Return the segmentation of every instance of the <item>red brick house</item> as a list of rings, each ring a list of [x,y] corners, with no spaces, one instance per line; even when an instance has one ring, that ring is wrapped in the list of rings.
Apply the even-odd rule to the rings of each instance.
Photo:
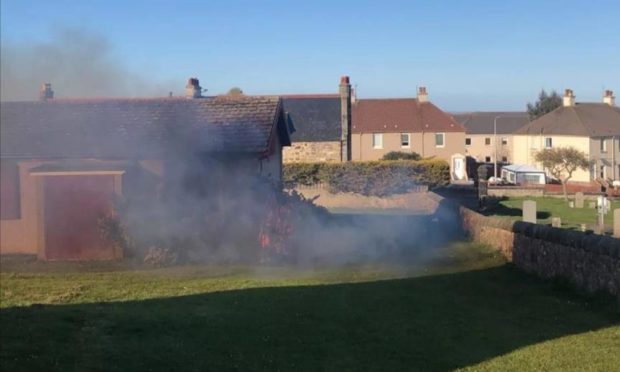
[[[196,162],[185,161],[186,157],[214,156],[235,169],[264,176],[278,183],[281,179],[282,161],[282,146],[290,146],[289,129],[278,97],[245,96],[235,97],[201,97],[197,79],[190,79],[188,97],[178,97],[147,99],[53,99],[50,87],[42,95],[44,99],[37,102],[2,102],[1,107],[1,142],[0,151],[1,187],[0,254],[33,254],[44,260],[120,259],[124,254],[101,239],[97,226],[100,217],[111,212],[115,196],[122,195],[127,170],[138,168],[153,175],[156,184],[165,183],[165,178],[178,177],[182,166],[192,166],[194,172],[208,174],[209,168],[200,169]]]

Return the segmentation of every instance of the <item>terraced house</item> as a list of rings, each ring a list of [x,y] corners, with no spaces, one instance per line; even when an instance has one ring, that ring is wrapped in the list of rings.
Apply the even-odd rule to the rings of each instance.
[[[381,159],[385,154],[392,151],[415,152],[424,157],[436,157],[450,162],[454,154],[465,154],[465,129],[460,123],[456,122],[452,116],[444,112],[429,101],[426,87],[419,87],[416,98],[374,99],[365,99],[355,100],[352,104],[352,159],[364,161]]]
[[[563,105],[555,110],[538,118],[515,132],[513,154],[515,163],[539,166],[535,160],[536,153],[544,148],[566,147],[570,146],[584,152],[591,162],[590,169],[576,171],[571,181],[587,183],[608,185],[611,181],[620,179],[620,109],[615,104],[615,98],[611,90],[605,90],[601,103],[589,102],[580,103],[575,101],[575,97],[572,90],[566,89],[563,98]]]
[[[465,127],[466,134],[465,139],[465,154],[479,162],[490,163],[496,161],[502,163],[513,163],[513,133],[527,124],[529,121],[527,113],[523,112],[473,112],[453,115],[454,119]]]

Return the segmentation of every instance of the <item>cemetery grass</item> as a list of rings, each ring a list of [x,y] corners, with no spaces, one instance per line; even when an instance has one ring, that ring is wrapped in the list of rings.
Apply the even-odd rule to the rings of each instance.
[[[522,206],[524,200],[532,200],[536,201],[537,211],[537,221],[541,224],[551,224],[551,217],[561,217],[562,228],[576,229],[580,229],[580,224],[585,223],[589,230],[593,228],[597,222],[596,210],[588,207],[589,200],[584,200],[584,208],[570,208],[567,202],[562,198],[547,197],[527,198],[522,198],[512,197],[501,200],[498,206],[493,209],[491,213],[495,215],[509,217],[515,220],[522,220]],[[612,228],[613,224],[613,210],[620,207],[620,200],[613,200],[611,204],[610,212],[605,215],[605,225],[608,230]]]
[[[465,368],[473,370],[554,370],[567,369],[612,370],[620,364],[620,318],[616,302],[606,297],[585,297],[560,284],[545,282],[516,270],[495,251],[478,244],[456,242],[410,265],[382,264],[355,265],[303,270],[280,266],[245,267],[235,266],[182,266],[154,269],[129,267],[121,265],[16,262],[2,262],[0,289],[0,364],[5,370],[88,371],[115,371],[296,370],[306,371],[325,370],[447,370]]]

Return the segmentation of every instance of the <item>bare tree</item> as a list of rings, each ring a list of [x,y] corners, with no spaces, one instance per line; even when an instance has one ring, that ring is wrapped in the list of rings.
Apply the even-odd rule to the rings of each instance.
[[[238,87],[234,87],[230,89],[227,94],[231,96],[236,96],[243,95],[243,92],[241,88]]]
[[[561,181],[563,189],[564,198],[567,202],[568,200],[566,184],[576,170],[579,169],[588,170],[589,162],[585,153],[572,147],[559,147],[557,148],[545,149],[538,152],[535,157],[538,162],[542,163],[543,167],[555,178]]]

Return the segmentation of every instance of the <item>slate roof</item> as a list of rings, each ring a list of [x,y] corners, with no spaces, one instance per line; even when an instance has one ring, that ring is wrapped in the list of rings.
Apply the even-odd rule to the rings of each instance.
[[[524,112],[472,112],[470,113],[453,114],[453,118],[458,122],[464,126],[467,134],[494,134],[494,121],[497,116],[497,134],[511,134],[529,123],[528,113]]]
[[[530,134],[547,134],[576,136],[595,137],[620,135],[620,108],[602,103],[576,103],[574,106],[560,107],[553,111],[542,116],[515,132],[515,134],[525,135]]]
[[[352,105],[352,132],[357,133],[384,132],[464,132],[464,127],[447,114],[430,102],[419,103],[416,98],[405,98],[401,99],[362,99]]]
[[[333,95],[326,94],[322,95],[298,95],[282,96],[283,109],[294,129],[291,135],[292,142],[299,142],[341,141],[341,105],[339,95],[335,94]]]
[[[278,124],[278,132],[283,145],[289,145],[288,131],[284,122],[279,98],[270,96],[258,97],[216,97],[197,99],[173,98],[139,99],[104,99],[50,100],[46,102],[1,102],[0,107],[0,154],[4,157],[42,157],[143,158],[161,155],[164,148],[173,145],[198,151],[262,153],[268,151],[274,126]]]

